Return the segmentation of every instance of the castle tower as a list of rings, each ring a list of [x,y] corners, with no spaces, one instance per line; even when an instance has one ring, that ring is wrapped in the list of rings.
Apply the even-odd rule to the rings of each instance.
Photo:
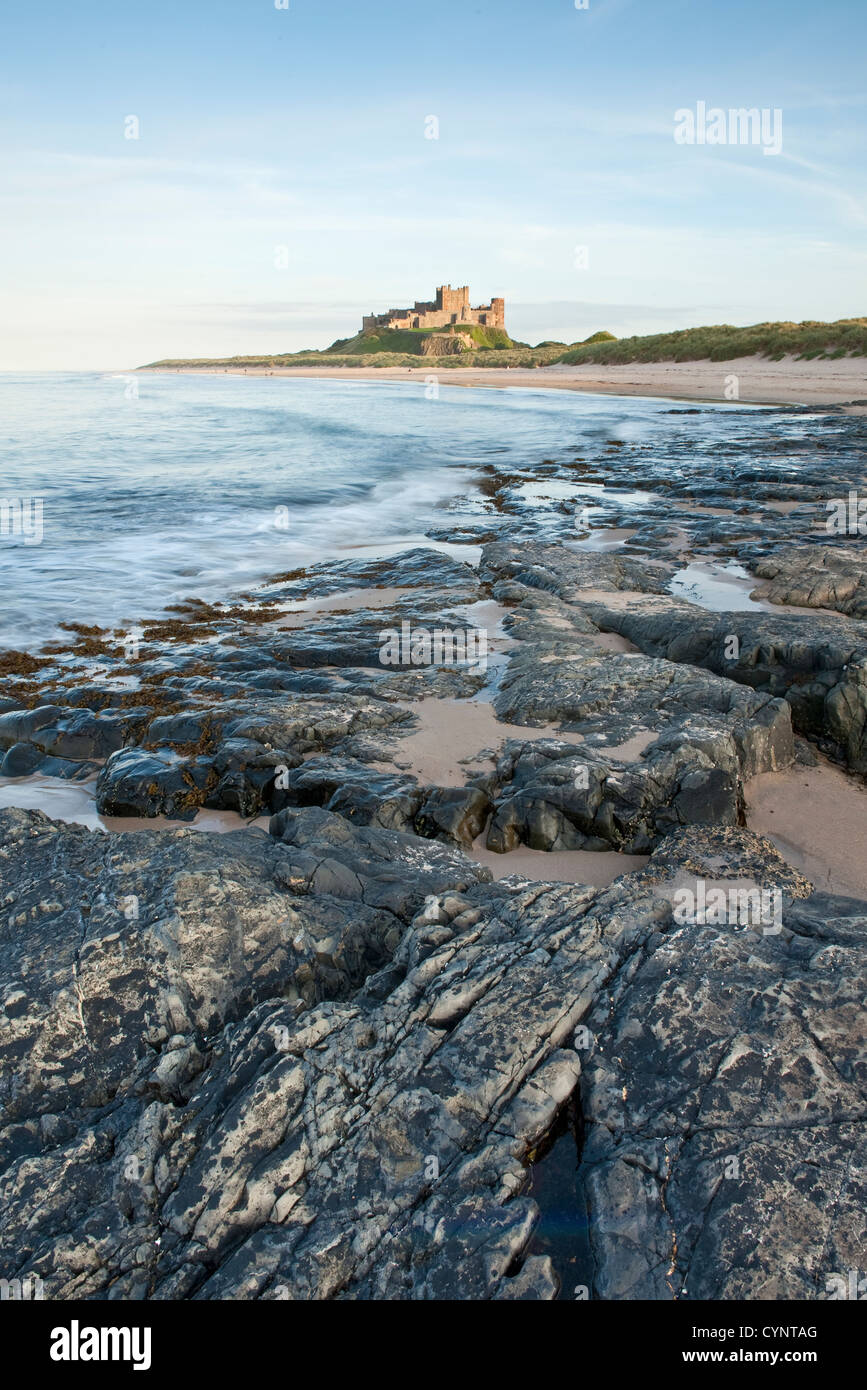
[[[450,316],[455,316],[459,320],[463,317],[462,310],[469,307],[469,287],[465,286],[453,290],[450,285],[437,287],[436,296],[436,309]]]

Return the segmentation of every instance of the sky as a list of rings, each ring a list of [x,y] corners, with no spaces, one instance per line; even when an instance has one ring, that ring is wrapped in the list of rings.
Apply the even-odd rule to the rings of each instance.
[[[469,285],[473,304],[504,296],[508,331],[521,341],[579,340],[602,328],[622,336],[704,324],[867,315],[867,186],[865,153],[867,5],[861,0],[592,0],[580,10],[572,0],[287,0],[117,0],[5,0],[0,21],[0,370],[125,369],[161,358],[293,351],[352,335],[365,314],[432,298],[437,284]],[[676,113],[698,108],[778,111],[781,149],[767,155],[760,144],[678,142]]]

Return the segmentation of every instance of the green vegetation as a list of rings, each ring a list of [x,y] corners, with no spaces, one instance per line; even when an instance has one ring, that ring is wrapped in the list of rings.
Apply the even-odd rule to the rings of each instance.
[[[740,328],[729,325],[718,325],[602,342],[603,335],[595,335],[583,345],[573,347],[561,357],[562,362],[575,364],[586,363],[609,364],[640,362],[709,360],[720,361],[757,354],[777,361],[788,354],[804,359],[837,357],[867,354],[867,318],[855,318],[826,323],[812,321],[764,323]]]
[[[592,335],[583,341],[582,346],[591,345],[603,342],[617,342],[616,336],[606,331],[600,331]]]
[[[379,328],[363,330],[350,339],[338,340],[324,351],[329,355],[366,355],[386,352],[404,355],[411,354],[420,354],[423,340],[432,334],[447,335],[452,332],[452,328],[430,329],[395,329]],[[480,350],[497,348],[510,349],[514,345],[505,330],[496,328],[486,328],[479,325],[463,324],[455,326],[455,331],[466,337],[470,337]]]
[[[710,360],[719,361],[756,354],[778,360],[788,353],[803,359],[867,356],[867,317],[832,322],[766,323],[745,327],[718,325],[619,340],[604,330],[572,345],[548,340],[533,347],[510,339],[504,330],[462,324],[460,331],[472,336],[476,349],[449,356],[420,359],[421,343],[431,330],[372,329],[334,343],[328,349],[264,356],[239,356],[222,359],[167,359],[147,365],[154,368],[275,369],[286,367],[378,367],[418,368],[425,362],[435,361],[437,371],[476,367],[536,367],[554,364],[611,364],[637,362]]]
[[[563,352],[563,344],[545,348],[531,348],[524,345],[508,349],[484,348],[448,356],[424,357],[417,352],[395,352],[384,350],[362,354],[330,349],[323,351],[310,350],[293,354],[239,357],[219,359],[165,359],[145,365],[152,369],[206,369],[214,371],[227,371],[314,367],[321,368],[361,367],[370,368],[412,368],[434,371],[458,369],[466,367],[533,367],[547,365],[559,359]]]
[[[508,350],[518,346],[510,337],[504,329],[471,324],[457,325],[455,330],[465,336],[470,336],[479,349],[487,350],[494,349],[501,349]]]
[[[404,329],[374,329],[361,331],[352,338],[336,340],[323,354],[330,357],[336,354],[343,356],[367,355],[383,353],[394,353],[402,355],[419,353],[423,335],[420,330]]]

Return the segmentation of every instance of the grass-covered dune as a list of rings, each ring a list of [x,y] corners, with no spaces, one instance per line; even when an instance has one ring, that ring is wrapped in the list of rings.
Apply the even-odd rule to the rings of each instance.
[[[867,318],[862,317],[829,322],[765,323],[744,327],[715,325],[646,336],[617,339],[608,332],[597,332],[582,342],[569,344],[547,340],[533,347],[512,341],[504,331],[467,324],[460,329],[473,337],[476,349],[430,359],[421,357],[421,343],[430,333],[420,330],[369,330],[336,342],[327,349],[265,356],[241,356],[219,359],[166,359],[148,364],[151,369],[276,369],[288,367],[417,367],[434,360],[437,371],[474,367],[539,367],[558,363],[614,365],[621,363],[706,360],[723,361],[757,354],[777,361],[788,354],[801,359],[829,359],[867,355]]]
[[[744,356],[761,355],[776,361],[789,354],[802,359],[831,358],[867,354],[867,318],[854,318],[827,323],[814,321],[761,323],[747,327],[716,325],[659,334],[572,346],[558,359],[565,363],[577,364],[586,363],[609,364],[644,362],[706,360],[722,361]]]

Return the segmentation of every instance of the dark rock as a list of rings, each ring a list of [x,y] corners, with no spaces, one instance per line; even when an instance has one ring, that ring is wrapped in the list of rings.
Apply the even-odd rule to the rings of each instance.
[[[96,807],[101,814],[111,816],[135,816],[154,817],[162,815],[181,820],[192,820],[215,784],[215,776],[210,762],[206,759],[181,757],[168,749],[145,752],[139,749],[128,749],[112,754],[100,772],[96,786]]]
[[[0,762],[0,776],[17,778],[26,776],[36,771],[43,760],[43,754],[33,743],[15,743],[10,746]]]
[[[314,565],[292,580],[276,581],[257,590],[257,595],[287,599],[318,597],[364,588],[398,588],[429,589],[438,593],[446,590],[454,600],[472,602],[479,596],[476,573],[472,567],[430,547],[414,547],[391,557],[372,560],[360,559]]]
[[[81,781],[89,778],[99,771],[99,764],[92,762],[80,762],[45,756],[33,743],[20,743],[12,746],[0,760],[0,776],[15,778],[27,776],[36,773],[65,780]]]
[[[503,780],[495,799],[495,810],[487,838],[487,848],[505,854],[522,842],[537,850],[614,849],[633,854],[643,854],[677,826],[693,824],[737,825],[743,800],[736,753],[717,742],[719,766],[712,755],[686,742],[677,748],[661,747],[645,760],[624,764],[555,740],[542,740],[528,744],[508,743],[498,772]]]
[[[665,663],[690,664],[774,698],[784,698],[790,706],[795,729],[816,740],[826,753],[861,773],[867,769],[867,625],[842,617],[751,610],[716,613],[636,584],[625,605],[614,592],[624,575],[609,569],[600,581],[573,588],[574,565],[573,555],[548,546],[539,557],[539,585],[555,595],[554,606],[525,598],[510,617],[510,631],[528,640],[572,651],[591,623],[601,633],[616,633],[644,653]],[[516,546],[486,546],[484,562],[490,574],[510,574],[523,563],[523,551]],[[502,688],[517,680],[521,694],[528,681],[513,658]],[[503,715],[511,708],[520,719],[520,706],[506,696],[497,708]],[[537,682],[544,690],[551,681],[547,673],[540,673]],[[542,718],[546,717],[544,704],[536,705]],[[524,579],[533,579],[533,573],[525,568]],[[610,588],[610,600],[600,592]]]
[[[318,809],[276,815],[273,835],[151,832],[100,835],[25,812],[0,812],[0,862],[11,911],[3,929],[1,1153],[5,1202],[0,1254],[4,1269],[40,1273],[49,1297],[464,1299],[553,1297],[558,1281],[549,1261],[528,1251],[539,1209],[524,1195],[527,1162],[585,1072],[585,1180],[597,1295],[668,1298],[687,1285],[691,1296],[822,1296],[830,1272],[851,1267],[864,1224],[852,1167],[861,1151],[867,1039],[856,1021],[867,982],[866,921],[847,900],[809,896],[809,887],[764,840],[735,829],[684,830],[664,841],[646,869],[599,892],[571,885],[491,883],[459,853],[414,837],[360,827]],[[678,925],[671,918],[676,885],[701,879],[752,882],[782,894],[782,931]],[[741,1176],[724,1188],[720,1164],[737,1157]],[[589,1045],[573,1046],[579,1024],[588,1025]]]
[[[867,955],[866,904],[813,896],[785,912],[786,934],[775,938],[708,926],[681,927],[666,934],[587,1022],[594,1046],[584,1074],[585,1141],[580,1182],[587,1211],[595,1274],[591,1296],[606,1299],[827,1299],[831,1274],[858,1266],[864,1171],[864,1084],[867,1079],[867,1052],[860,992]]]
[[[491,807],[491,802],[483,790],[473,786],[464,788],[436,788],[429,792],[419,810],[415,820],[415,827],[418,834],[434,837],[442,835],[469,848],[484,829]]]
[[[502,542],[485,545],[479,572],[488,582],[509,580],[530,588],[543,590],[567,601],[581,588],[620,590],[636,590],[649,593],[662,593],[677,568],[671,561],[660,562],[652,569],[637,559],[612,553],[584,552],[559,546],[516,544]]]
[[[676,601],[658,600],[654,607],[614,610],[594,601],[587,610],[603,629],[620,633],[644,651],[672,662],[689,662],[766,693],[785,698],[791,707],[793,724],[798,731],[815,739],[826,753],[859,772],[867,772],[867,625],[846,620],[791,614],[771,615],[759,612],[707,613]]]
[[[763,597],[774,603],[833,609],[857,619],[867,619],[867,551],[829,544],[824,546],[782,548],[755,563],[755,574],[772,582],[763,589]]]
[[[423,795],[413,779],[401,774],[380,773],[355,760],[315,757],[307,760],[296,769],[285,774],[271,792],[270,800],[275,811],[285,807],[320,806],[360,824],[410,832]]]
[[[10,712],[0,717],[0,746],[10,747],[13,743],[28,741],[44,753],[69,761],[83,761],[87,759],[102,759],[132,742],[142,733],[150,718],[150,711],[143,708],[95,713],[88,709],[75,710],[53,706],[46,706],[34,710]]]
[[[33,741],[33,737],[43,728],[51,727],[57,718],[62,716],[64,712],[60,707],[52,705],[45,705],[26,710],[19,709],[8,711],[0,716],[0,748],[9,749],[16,743]]]
[[[292,874],[301,886],[297,890],[333,894],[383,907],[405,918],[421,889],[427,896],[451,889],[463,891],[474,883],[490,881],[490,871],[472,863],[458,852],[400,832],[357,826],[327,811],[311,809],[306,811],[283,810],[271,818],[270,834],[291,849]]]

